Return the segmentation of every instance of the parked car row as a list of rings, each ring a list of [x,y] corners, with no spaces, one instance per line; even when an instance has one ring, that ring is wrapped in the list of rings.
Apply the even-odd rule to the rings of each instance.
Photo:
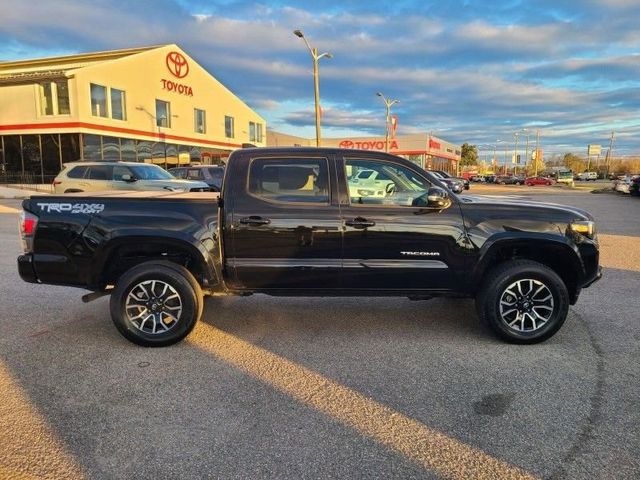
[[[636,196],[640,196],[640,173],[635,175],[629,175],[621,176],[616,179],[612,182],[612,188],[614,191],[626,194],[630,194]]]
[[[471,177],[471,181],[476,182],[500,184],[501,185],[525,185],[527,186],[544,185],[548,186],[556,183],[554,179],[549,177],[539,175],[527,177],[520,175],[478,175]]]
[[[157,165],[134,162],[115,162],[101,161],[97,162],[80,161],[65,163],[62,171],[57,175],[52,184],[55,193],[68,193],[93,192],[111,190],[129,190],[150,191],[165,190],[175,192],[199,192],[220,191],[222,177],[216,169],[223,171],[223,167],[202,166],[179,168],[167,171]]]

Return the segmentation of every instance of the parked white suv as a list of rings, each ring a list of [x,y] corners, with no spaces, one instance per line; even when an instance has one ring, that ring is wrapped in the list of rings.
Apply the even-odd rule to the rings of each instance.
[[[109,190],[164,190],[182,192],[197,192],[210,191],[210,187],[204,182],[178,179],[157,165],[132,162],[95,162],[79,161],[64,164],[63,170],[58,174],[53,183],[55,193],[91,192]]]
[[[583,172],[578,175],[578,180],[585,181],[595,181],[599,178],[597,172]]]

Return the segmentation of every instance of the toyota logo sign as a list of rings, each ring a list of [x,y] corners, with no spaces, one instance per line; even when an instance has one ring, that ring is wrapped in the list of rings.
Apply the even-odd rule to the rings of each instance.
[[[354,147],[354,142],[350,140],[344,140],[340,142],[339,145],[340,148],[351,149]]]
[[[169,52],[166,57],[166,65],[168,69],[171,74],[178,78],[182,78],[186,77],[189,72],[189,66],[185,57],[181,53],[175,51]]]

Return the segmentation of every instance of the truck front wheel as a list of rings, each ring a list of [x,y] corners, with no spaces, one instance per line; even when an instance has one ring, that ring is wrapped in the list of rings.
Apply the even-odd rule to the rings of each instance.
[[[202,293],[196,280],[187,269],[179,265],[158,261],[160,262],[146,262],[130,269],[117,280],[110,302],[111,317],[118,331],[126,338],[136,344],[149,347],[161,347],[177,343],[189,334],[201,316],[203,303]]]
[[[488,273],[476,298],[476,305],[479,317],[497,336],[511,343],[530,344],[541,342],[551,337],[561,328],[568,314],[569,298],[566,286],[561,278],[550,268],[537,262],[526,260],[513,260],[499,265]]]

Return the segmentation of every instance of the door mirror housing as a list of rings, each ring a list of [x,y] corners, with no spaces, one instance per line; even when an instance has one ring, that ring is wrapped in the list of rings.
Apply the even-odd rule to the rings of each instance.
[[[131,175],[127,174],[123,174],[121,177],[121,180],[126,182],[131,183],[137,181],[137,179]]]
[[[451,201],[447,192],[443,188],[437,187],[432,187],[427,191],[426,198],[426,206],[429,208],[439,209],[443,209],[447,208],[451,205]]]

